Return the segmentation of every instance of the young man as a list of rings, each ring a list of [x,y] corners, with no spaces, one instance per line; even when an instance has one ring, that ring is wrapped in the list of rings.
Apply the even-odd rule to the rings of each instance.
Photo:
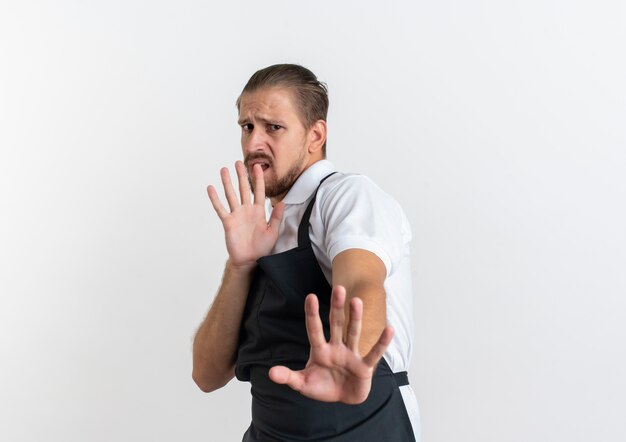
[[[222,387],[236,375],[239,380],[252,382],[252,421],[243,441],[413,441],[420,436],[417,404],[406,375],[410,359],[413,327],[409,251],[410,227],[400,206],[364,175],[338,173],[326,158],[327,89],[309,70],[297,65],[274,65],[254,73],[237,101],[244,162],[236,162],[239,197],[226,167],[220,172],[228,208],[222,203],[213,185],[208,187],[209,198],[223,224],[229,256],[220,289],[195,338],[193,350],[193,379],[206,393]],[[266,196],[273,205],[268,223],[265,208]]]

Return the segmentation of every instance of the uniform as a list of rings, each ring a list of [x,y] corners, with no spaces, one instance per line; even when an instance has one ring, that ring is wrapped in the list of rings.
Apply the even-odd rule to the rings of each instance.
[[[252,424],[244,436],[244,441],[297,441],[312,440],[333,442],[364,441],[413,441],[419,439],[419,416],[415,397],[408,383],[406,373],[410,360],[413,329],[409,250],[410,230],[406,217],[397,203],[363,175],[337,173],[329,161],[321,160],[308,167],[294,184],[283,200],[286,206],[278,240],[271,255],[259,259],[244,311],[237,358],[236,373],[238,379],[252,382]],[[274,384],[266,374],[273,365],[285,365],[292,369],[302,369],[308,359],[309,351],[304,318],[304,298],[309,293],[316,293],[320,301],[320,315],[328,338],[328,316],[331,288],[331,262],[336,255],[350,248],[366,249],[377,255],[385,265],[387,276],[385,283],[388,323],[395,328],[394,338],[376,369],[369,398],[362,404],[325,403],[306,398],[285,385]]]

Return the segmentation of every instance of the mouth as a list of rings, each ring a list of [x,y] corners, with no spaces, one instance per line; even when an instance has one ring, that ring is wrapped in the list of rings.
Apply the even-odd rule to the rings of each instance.
[[[271,166],[270,162],[268,160],[259,158],[260,159],[255,159],[247,161],[246,165],[248,169],[248,172],[251,176],[254,165],[259,164],[264,172],[268,170]]]

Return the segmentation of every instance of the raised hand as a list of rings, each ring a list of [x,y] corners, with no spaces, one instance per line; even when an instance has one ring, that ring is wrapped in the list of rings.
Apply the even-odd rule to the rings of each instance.
[[[238,179],[240,199],[238,199],[227,168],[221,168],[221,178],[230,211],[223,206],[214,187],[208,185],[207,192],[212,204],[224,227],[226,240],[226,245],[231,264],[238,267],[253,266],[257,259],[270,253],[278,238],[278,229],[283,215],[284,203],[277,203],[272,212],[269,223],[266,221],[265,206],[265,192],[263,172],[261,166],[256,163],[253,167],[252,172],[254,183],[254,198],[252,202],[250,196],[251,191],[245,167],[241,161],[236,161],[235,166]]]
[[[308,295],[305,301],[306,327],[311,347],[309,360],[303,370],[295,371],[283,366],[271,367],[269,374],[271,380],[279,384],[286,384],[307,397],[324,402],[341,402],[349,404],[357,404],[365,401],[369,393],[375,368],[393,338],[393,329],[389,326],[385,327],[377,342],[363,359],[359,354],[358,348],[361,331],[362,309],[362,301],[356,297],[351,299],[347,336],[344,337],[345,314],[344,309],[346,293],[344,287],[336,286],[333,290],[331,298],[330,325],[330,341],[326,342],[323,331],[323,327],[319,314],[319,305],[317,297],[313,294]]]

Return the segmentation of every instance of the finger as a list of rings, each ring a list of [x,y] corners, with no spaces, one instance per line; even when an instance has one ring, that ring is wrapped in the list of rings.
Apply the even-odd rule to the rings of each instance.
[[[254,183],[254,204],[265,204],[265,193],[264,176],[262,166],[259,164],[255,164],[252,171]]]
[[[309,294],[305,300],[305,319],[307,334],[311,348],[318,348],[326,344],[325,337],[323,331],[323,327],[321,319],[319,315],[319,302],[317,296],[313,294]]]
[[[216,189],[210,184],[207,188],[207,192],[212,205],[218,216],[222,221],[229,213],[222,204],[217,193]]]
[[[301,372],[293,371],[288,368],[284,366],[273,366],[269,371],[269,378],[274,382],[278,384],[287,384],[291,388],[297,391],[301,390],[304,383],[304,376]]]
[[[383,355],[388,346],[391,342],[393,337],[394,332],[392,326],[386,326],[379,338],[377,342],[372,348],[368,354],[363,358],[363,362],[370,367],[374,367],[378,362]]]
[[[228,203],[230,208],[231,212],[235,210],[239,205],[237,200],[237,196],[233,187],[232,183],[228,169],[224,167],[221,170],[221,177],[226,197]]]
[[[278,229],[278,228],[283,217],[284,211],[285,206],[283,202],[278,202],[274,207],[272,211],[269,223],[269,227]]]
[[[337,286],[332,290],[331,301],[331,309],[329,317],[330,327],[330,343],[337,345],[343,343],[343,328],[345,320],[345,314],[344,307],[346,294],[344,286]]]
[[[358,353],[358,349],[362,324],[362,313],[363,305],[361,299],[355,297],[350,300],[350,313],[347,334],[346,345],[352,352]]]
[[[237,161],[235,164],[235,168],[237,173],[239,186],[240,197],[242,205],[250,204],[250,188],[247,171],[245,167],[241,161]]]

